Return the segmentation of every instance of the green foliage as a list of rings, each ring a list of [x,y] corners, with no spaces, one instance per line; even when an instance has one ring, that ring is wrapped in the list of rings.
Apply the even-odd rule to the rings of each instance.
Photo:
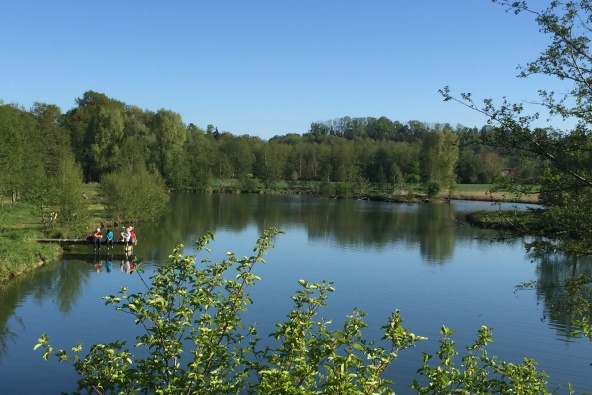
[[[0,170],[0,194],[9,197],[13,202],[17,200],[19,191],[21,191],[24,180],[23,176],[25,164],[23,159],[26,149],[27,123],[23,117],[22,111],[13,106],[7,105],[0,105]]]
[[[424,182],[428,182],[433,181],[438,182],[447,187],[453,186],[456,176],[454,172],[458,161],[459,155],[458,137],[453,134],[449,129],[439,130],[437,129],[427,134],[423,142],[420,159],[421,175]]]
[[[161,109],[155,115],[152,121],[151,129],[154,136],[153,155],[153,159],[161,175],[168,180],[173,180],[177,178],[178,167],[174,166],[180,164],[179,157],[182,151],[182,147],[186,139],[186,129],[180,115],[172,111]]]
[[[400,311],[395,311],[381,328],[383,335],[379,341],[365,339],[364,312],[354,308],[340,327],[335,328],[332,321],[320,316],[333,289],[331,282],[310,283],[305,280],[297,281],[300,287],[292,297],[294,305],[283,322],[277,322],[266,346],[259,347],[259,335],[255,325],[245,327],[243,320],[252,302],[247,290],[259,280],[254,267],[265,262],[263,257],[279,231],[271,227],[257,242],[252,256],[240,258],[229,251],[222,263],[212,263],[205,255],[198,264],[195,257],[209,252],[208,245],[215,235],[208,233],[197,241],[197,256],[182,256],[182,246],[175,247],[166,264],[158,268],[142,292],[130,294],[125,286],[118,294],[104,297],[105,303],[130,316],[140,329],[134,347],[139,349],[137,355],[122,341],[93,344],[85,356],[81,345],[75,345],[70,351],[54,350],[47,335],[43,334],[34,348],[43,350],[43,358],[57,357],[59,361],[68,363],[81,375],[76,393],[161,394],[197,393],[208,394],[394,394],[391,382],[383,377],[385,372],[399,356],[400,352],[425,339],[410,332],[402,325]],[[457,352],[451,337],[455,332],[443,326],[439,350],[435,353],[439,361],[437,366],[430,366],[433,355],[424,353],[423,366],[417,371],[422,377],[410,384],[420,394],[547,394],[545,374],[536,370],[535,362],[526,358],[521,364],[507,363],[488,356],[485,346],[493,340],[489,328],[483,327],[478,331],[478,339],[469,347],[460,367],[455,367]],[[136,267],[136,275],[143,276],[141,265]]]
[[[347,182],[337,182],[334,187],[335,193],[336,194],[340,196],[347,196],[351,194],[352,186],[352,184]]]
[[[77,236],[82,236],[88,231],[91,220],[88,208],[88,201],[83,187],[82,174],[82,170],[72,157],[66,155],[60,162],[55,176],[49,179],[48,188],[53,191],[49,197],[51,204],[52,210],[58,213],[57,219],[60,225],[66,234]]]
[[[482,136],[482,141],[516,157],[527,159],[523,163],[535,160],[539,163],[540,201],[546,208],[530,212],[536,219],[529,222],[519,221],[510,229],[510,236],[539,235],[526,245],[526,249],[541,255],[556,254],[563,257],[576,258],[592,255],[592,155],[592,116],[590,110],[592,99],[592,58],[590,48],[592,25],[592,8],[588,1],[554,1],[541,5],[535,2],[500,0],[493,0],[517,14],[525,13],[534,17],[541,33],[550,36],[549,44],[535,60],[520,68],[519,78],[525,78],[535,75],[540,75],[571,83],[565,94],[557,95],[553,90],[539,89],[537,103],[551,118],[556,117],[575,126],[568,130],[555,129],[539,122],[540,114],[536,112],[528,114],[524,103],[511,103],[505,97],[500,105],[495,105],[492,99],[485,99],[482,105],[476,105],[470,93],[462,93],[460,99],[454,98],[447,87],[441,90],[445,100],[454,100],[487,116],[492,126],[490,132]],[[517,194],[531,194],[532,171],[522,175],[519,170],[515,176],[498,178],[494,191],[507,191]],[[581,304],[582,298],[592,280],[589,275],[582,278],[567,278],[560,286],[569,291],[567,296],[572,299],[571,305]],[[589,315],[578,321],[582,333],[589,333]],[[509,224],[514,214],[507,213]]]
[[[148,111],[124,103],[97,92],[89,91],[76,100],[77,106],[62,115],[58,106],[37,102],[29,112],[12,105],[0,107],[0,164],[9,171],[0,175],[0,190],[15,200],[28,193],[31,185],[38,191],[38,184],[54,173],[62,156],[73,156],[82,168],[84,182],[96,182],[103,176],[127,166],[145,165],[149,170],[158,172],[168,186],[175,189],[207,190],[213,178],[240,178],[250,176],[258,179],[269,189],[282,180],[320,181],[326,178],[331,182],[353,182],[363,179],[385,191],[405,182],[416,183],[429,177],[436,178],[444,185],[457,178],[467,182],[476,182],[477,176],[499,172],[499,164],[513,161],[504,156],[500,161],[487,161],[501,154],[465,145],[457,173],[450,177],[443,175],[454,167],[454,146],[444,142],[457,137],[464,144],[480,132],[459,126],[455,130],[448,124],[428,124],[417,121],[402,123],[384,118],[354,118],[346,117],[326,122],[326,132],[300,135],[277,136],[266,142],[255,136],[235,136],[228,132],[220,132],[210,124],[207,133],[192,124],[186,126],[178,113],[168,110]]]
[[[51,244],[45,244],[37,243],[35,239],[41,236],[42,226],[23,228],[20,226],[24,223],[33,223],[36,221],[34,206],[25,202],[21,202],[11,203],[0,197],[0,287],[6,281],[20,274],[37,267],[45,262],[49,262],[57,257],[60,251],[59,245]]]
[[[101,190],[104,196],[106,207],[116,221],[134,222],[154,220],[160,216],[165,208],[168,201],[168,193],[165,186],[164,180],[158,174],[149,172],[142,163],[133,167],[129,166],[125,167],[118,171],[104,176],[101,181]]]
[[[440,348],[436,353],[438,360],[436,366],[430,366],[429,362],[434,356],[423,352],[423,365],[418,371],[420,375],[425,377],[427,382],[423,383],[414,379],[412,386],[420,395],[435,394],[447,395],[498,394],[505,394],[540,395],[549,393],[546,384],[546,374],[536,370],[536,362],[530,359],[525,358],[521,364],[517,364],[498,361],[496,357],[490,357],[484,347],[493,340],[490,329],[484,326],[478,331],[478,337],[474,344],[466,348],[467,352],[462,358],[462,369],[457,367],[455,363],[455,358],[458,354],[455,348],[455,342],[450,338],[455,332],[445,327],[441,328]]]
[[[441,190],[441,186],[439,182],[435,181],[433,181],[427,184],[426,189],[427,197],[430,199],[432,199],[437,198]]]
[[[328,178],[322,180],[318,187],[321,194],[325,196],[334,196],[335,194],[335,188],[332,182],[330,182]]]
[[[91,119],[87,131],[90,144],[89,149],[89,160],[95,174],[96,179],[100,178],[100,175],[110,172],[112,172],[126,164],[125,153],[121,151],[123,137],[124,135],[124,119],[122,109],[116,108],[100,108],[97,113]]]
[[[237,187],[240,191],[252,192],[256,192],[260,189],[258,181],[256,179],[249,177],[242,177],[242,178],[238,180]]]

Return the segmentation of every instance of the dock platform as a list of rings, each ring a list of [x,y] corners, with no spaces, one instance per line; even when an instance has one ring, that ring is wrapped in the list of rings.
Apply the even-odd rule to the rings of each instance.
[[[61,245],[88,245],[93,246],[93,241],[85,239],[57,239],[53,238],[53,239],[46,238],[44,239],[38,239],[35,241],[42,243],[57,243]],[[119,240],[113,242],[114,245],[124,245],[127,244],[123,241],[117,241]],[[102,245],[106,245],[107,243],[106,241],[102,241]],[[129,247],[135,244],[128,242]]]

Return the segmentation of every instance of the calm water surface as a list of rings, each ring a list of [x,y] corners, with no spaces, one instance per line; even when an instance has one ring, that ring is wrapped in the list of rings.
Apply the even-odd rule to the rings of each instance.
[[[333,281],[336,290],[329,299],[329,306],[322,315],[339,323],[355,306],[367,312],[367,337],[380,339],[380,328],[393,310],[400,309],[408,329],[430,339],[413,349],[402,352],[387,374],[394,380],[397,394],[414,394],[408,387],[420,365],[422,350],[432,354],[436,351],[440,326],[445,325],[457,331],[455,338],[460,352],[473,340],[482,324],[493,327],[494,342],[488,349],[490,354],[511,362],[521,362],[524,357],[537,359],[540,369],[550,374],[549,387],[567,395],[567,383],[571,382],[579,393],[592,390],[592,344],[584,339],[570,336],[569,318],[552,308],[556,295],[550,287],[545,293],[533,291],[515,292],[515,285],[535,279],[545,284],[551,284],[572,273],[591,272],[590,264],[578,262],[568,264],[551,260],[535,260],[525,255],[521,240],[508,244],[490,243],[481,231],[464,224],[464,214],[479,209],[498,209],[487,203],[459,202],[449,205],[401,205],[377,202],[334,200],[298,196],[173,194],[169,214],[159,224],[137,226],[139,243],[134,254],[143,259],[147,275],[163,262],[176,244],[185,244],[185,253],[192,254],[195,240],[209,230],[216,232],[211,259],[219,262],[227,251],[250,256],[255,242],[264,229],[274,226],[285,231],[265,257],[267,262],[254,270],[263,280],[250,290],[254,303],[246,320],[258,322],[261,335],[274,329],[273,323],[284,319],[291,306],[290,296],[298,288],[297,279]],[[120,270],[121,256],[89,255],[70,257],[21,278],[7,286],[0,294],[0,394],[54,394],[75,389],[77,375],[66,365],[53,361],[45,362],[33,347],[40,334],[47,333],[56,349],[68,349],[78,342],[88,346],[124,338],[132,342],[138,329],[128,317],[103,304],[102,296],[116,293],[123,284],[133,291],[142,287],[139,277]],[[107,272],[107,263],[111,259],[114,270]],[[84,248],[73,252],[81,254],[90,252]]]

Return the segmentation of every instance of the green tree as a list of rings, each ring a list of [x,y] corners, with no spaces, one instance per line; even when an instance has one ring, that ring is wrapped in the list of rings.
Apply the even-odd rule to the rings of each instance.
[[[203,130],[196,127],[188,127],[186,141],[183,147],[183,164],[181,170],[183,174],[183,178],[182,185],[186,187],[195,188],[202,190],[208,189],[211,185],[215,168],[215,163],[216,151],[213,147],[217,146],[215,141],[211,135],[206,135]]]
[[[165,208],[168,201],[168,192],[164,181],[159,174],[149,172],[143,164],[132,166],[127,166],[113,173],[105,175],[101,180],[101,190],[105,200],[105,206],[115,220],[119,222],[123,221],[128,222],[149,221],[158,218]]]
[[[46,175],[51,175],[55,174],[58,164],[63,156],[72,154],[72,149],[68,130],[61,126],[60,123],[62,116],[60,108],[54,105],[44,103],[36,102],[30,111],[35,120],[35,127],[32,138],[35,143],[35,155],[41,158]]]
[[[357,163],[356,158],[354,144],[353,142],[343,140],[331,145],[331,152],[330,160],[332,172],[331,177],[331,181],[352,182],[356,180],[360,173],[360,169]]]
[[[535,75],[542,75],[571,83],[566,93],[558,95],[553,90],[539,89],[537,103],[548,115],[549,119],[558,118],[572,121],[573,129],[561,130],[550,128],[546,123],[539,127],[540,114],[536,112],[527,113],[528,108],[522,103],[512,103],[506,99],[498,106],[490,99],[484,100],[483,105],[477,105],[470,93],[462,93],[459,98],[454,97],[446,86],[441,92],[446,100],[454,100],[486,115],[493,126],[492,133],[484,137],[485,143],[514,152],[519,151],[528,157],[541,158],[544,168],[540,180],[540,201],[546,208],[532,211],[537,232],[542,236],[526,246],[540,252],[559,253],[575,257],[590,255],[592,251],[592,164],[590,153],[592,146],[592,113],[590,109],[592,101],[592,55],[590,48],[592,25],[592,8],[589,1],[553,1],[540,10],[530,6],[527,1],[495,1],[517,14],[526,14],[534,17],[540,28],[540,32],[550,36],[550,43],[537,59],[520,68],[519,78],[524,78]],[[517,177],[507,178],[496,188],[521,193],[532,193],[531,187],[525,178],[518,173]],[[523,221],[518,221],[512,232],[518,235],[533,232],[533,228]],[[589,322],[586,318],[582,321],[588,336],[592,338]],[[592,279],[586,278],[578,283],[583,287],[590,286]]]
[[[98,180],[102,174],[113,172],[124,164],[124,159],[121,150],[122,142],[124,134],[124,120],[122,111],[118,109],[106,108],[100,108],[97,113],[91,119],[87,129],[88,139],[90,143],[88,160],[90,168],[89,172],[92,178]]]
[[[436,129],[427,134],[423,141],[420,158],[421,175],[424,182],[437,182],[447,188],[451,187],[455,182],[456,175],[455,171],[459,155],[459,149],[457,136],[447,129],[442,130]]]
[[[54,191],[50,194],[52,211],[58,212],[58,220],[61,228],[64,234],[78,237],[85,235],[89,228],[90,224],[90,215],[88,211],[88,198],[85,194],[83,186],[83,180],[82,169],[74,160],[72,156],[66,156],[61,159],[55,176],[49,178],[49,183],[48,188]]]
[[[156,137],[155,142],[155,147],[152,148],[154,155],[154,160],[160,173],[168,184],[179,184],[179,176],[178,178],[179,169],[175,165],[179,163],[177,160],[182,153],[182,148],[186,138],[186,127],[182,120],[181,116],[173,111],[161,109],[154,116],[152,126],[153,133]]]
[[[224,138],[220,146],[221,154],[228,158],[228,163],[230,164],[233,178],[243,178],[248,174],[253,174],[253,168],[256,158],[253,150],[249,142],[250,136],[241,136],[237,137],[233,136],[229,136]]]
[[[125,109],[124,115],[124,136],[121,149],[121,165],[128,164],[133,166],[143,164],[149,168],[150,160],[154,155],[152,150],[156,149],[156,137],[150,127],[155,113],[148,111],[144,111],[138,107],[130,106]]]
[[[21,113],[23,112],[14,106],[8,105],[0,105],[0,169],[0,192],[4,195],[9,197],[14,202],[16,201],[23,184],[23,157],[26,143],[24,140],[27,134],[23,131],[23,124],[21,121]]]
[[[89,159],[91,156],[91,145],[95,143],[95,129],[88,130],[94,116],[98,114],[101,110],[114,109],[121,110],[126,106],[121,102],[111,99],[104,94],[92,91],[86,91],[82,97],[76,99],[77,107],[70,110],[62,117],[61,121],[63,126],[70,131],[70,139],[72,148],[75,155],[75,159],[83,168],[83,173],[86,180],[97,180],[97,173],[92,167],[93,162]]]
[[[266,188],[274,187],[277,182],[283,179],[284,175],[285,164],[288,159],[288,153],[289,147],[284,144],[280,144],[271,142],[273,143],[262,144],[256,153],[255,176],[263,182]]]

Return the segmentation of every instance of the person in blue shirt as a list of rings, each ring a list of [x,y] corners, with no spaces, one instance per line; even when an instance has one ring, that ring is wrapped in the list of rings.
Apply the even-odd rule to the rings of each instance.
[[[106,235],[106,239],[107,249],[111,248],[112,249],[113,249],[114,243],[114,238],[113,240],[114,235],[111,229],[108,229]]]

